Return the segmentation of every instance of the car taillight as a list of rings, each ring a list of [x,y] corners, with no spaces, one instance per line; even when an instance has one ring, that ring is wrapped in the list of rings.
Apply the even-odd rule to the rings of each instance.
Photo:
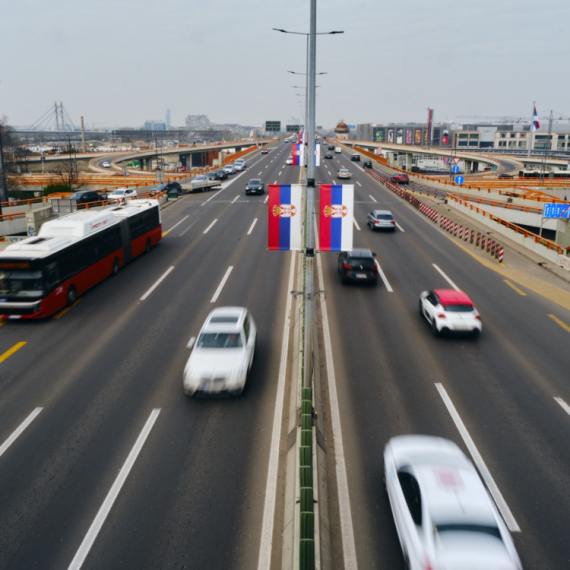
[[[351,268],[352,270],[352,266],[346,263],[344,263],[344,269],[350,270]]]
[[[478,314],[474,317],[478,320],[481,320],[481,318],[479,314]]]
[[[395,225],[396,222],[395,221],[391,221],[390,223]]]
[[[446,317],[445,313],[440,313],[439,315],[438,313],[438,318],[446,318]]]

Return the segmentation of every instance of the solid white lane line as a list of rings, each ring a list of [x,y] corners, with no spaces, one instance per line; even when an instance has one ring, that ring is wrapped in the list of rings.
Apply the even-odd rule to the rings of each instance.
[[[397,228],[401,231],[405,233],[405,231],[400,224],[396,223]]]
[[[217,219],[213,219],[215,220],[205,229],[203,233],[205,234],[209,232],[209,231],[214,225],[218,220]]]
[[[370,197],[372,201],[376,203],[378,201],[371,195],[368,196]]]
[[[490,473],[484,461],[459,415],[452,401],[441,383],[436,383],[435,385],[448,410],[470,453],[486,485],[511,532],[520,532],[520,528]]]
[[[170,232],[171,231],[181,224],[187,219],[189,218],[189,215],[187,215],[181,220],[168,230],[166,231]]]
[[[247,235],[250,235],[256,224],[258,220],[258,218],[255,218],[252,224],[247,233]]]
[[[211,300],[211,303],[214,303],[217,299],[221,292],[230,274],[233,269],[233,266],[229,266],[219,286]]]
[[[287,295],[279,372],[271,440],[269,461],[262,523],[259,558],[257,570],[267,570],[271,565],[271,561],[277,485],[280,441],[284,402],[289,338],[289,329],[291,322],[294,317],[291,313],[292,295],[288,293],[293,289],[295,260],[295,255],[292,251],[291,256],[289,279],[287,290]]]
[[[168,275],[174,268],[174,266],[171,266],[151,287],[139,300],[144,301]]]
[[[386,288],[389,292],[393,292],[393,290],[390,285],[381,268],[377,260],[375,260],[375,262],[382,280]]]
[[[327,304],[326,298],[321,298],[322,317],[328,385],[335,459],[342,544],[344,560],[343,569],[348,570],[357,570],[357,561],[349,491],[340,419],[339,404],[334,367],[332,346],[328,321]],[[320,289],[325,289],[321,260],[321,256],[317,256],[317,269]],[[318,234],[315,239],[316,248],[318,251]]]
[[[562,398],[558,397],[554,397],[554,399],[563,409],[566,413],[570,415],[570,407]],[[1,456],[1,452],[0,454]]]
[[[234,203],[239,199],[240,195],[237,195],[231,203],[233,204]]]
[[[360,186],[362,186],[362,184],[358,181],[355,182]]]
[[[16,440],[32,422],[43,409],[42,407],[36,407],[20,425],[7,439],[0,447],[0,456],[2,456],[6,451]]]
[[[264,199],[264,203],[267,203],[268,201],[269,196],[266,196],[265,201]]]
[[[83,564],[114,503],[132,468],[161,410],[156,408],[152,411],[145,425],[127,458],[96,516],[77,552],[67,570],[79,570]]]
[[[435,264],[432,264],[434,267],[446,280],[456,291],[460,291],[460,290],[450,278]]]
[[[360,231],[360,228],[355,218],[353,218],[353,222],[358,231]]]

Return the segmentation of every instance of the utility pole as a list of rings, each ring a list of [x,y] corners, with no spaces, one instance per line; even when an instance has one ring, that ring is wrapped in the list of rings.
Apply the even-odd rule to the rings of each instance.
[[[82,146],[82,153],[85,153],[86,151],[85,139],[84,122],[84,118],[82,115],[81,120],[81,126]]]
[[[2,126],[0,123],[0,216],[2,212],[2,203],[8,202],[8,196],[6,179],[5,174],[5,170],[3,150],[2,137]]]
[[[306,263],[305,286],[305,331],[304,368],[305,372],[303,386],[312,387],[313,353],[312,355],[313,343],[314,287],[314,257],[315,253],[314,238],[315,185],[315,114],[316,92],[316,0],[311,0],[310,7],[309,63],[308,88],[308,103],[309,109],[308,118],[307,181],[306,204],[306,250],[305,259]]]

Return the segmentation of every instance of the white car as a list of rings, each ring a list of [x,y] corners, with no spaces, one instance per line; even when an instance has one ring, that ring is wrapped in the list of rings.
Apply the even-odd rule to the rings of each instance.
[[[337,178],[342,179],[350,179],[351,177],[351,173],[348,169],[344,168],[342,168],[338,171],[337,176]]]
[[[114,200],[126,198],[136,198],[138,195],[136,189],[123,188],[119,188],[111,192],[107,196],[107,200]]]
[[[102,167],[105,168],[110,168],[111,165],[110,164],[108,161],[103,161],[101,164]]]
[[[235,162],[233,163],[234,169],[237,171],[243,171],[245,167],[243,162]]]
[[[520,570],[522,566],[510,534],[495,505],[473,465],[456,444],[443,438],[419,435],[403,435],[390,439],[384,450],[384,472],[386,488],[397,532],[407,568],[414,570]]]
[[[195,342],[191,339],[190,343],[195,345],[184,369],[183,380],[183,388],[186,395],[238,395],[242,393],[253,361],[256,342],[256,327],[251,314],[245,307],[221,307],[213,310],[207,318]]]
[[[482,323],[481,318],[470,299],[464,292],[451,289],[438,289],[421,293],[419,303],[419,312],[431,325],[433,334],[436,336],[444,332],[471,332],[475,335],[482,333]]]
[[[288,165],[292,165],[293,163],[293,159],[292,157],[288,157],[286,160],[285,164]]]

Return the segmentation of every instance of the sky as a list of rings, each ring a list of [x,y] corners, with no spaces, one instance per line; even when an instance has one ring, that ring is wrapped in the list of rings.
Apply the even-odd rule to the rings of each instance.
[[[101,128],[124,126],[139,127],[148,119],[163,120],[169,107],[172,126],[182,126],[188,114],[206,114],[212,122],[260,126],[268,119],[288,123],[292,117],[304,118],[304,76],[287,72],[306,73],[306,37],[274,32],[272,28],[309,32],[310,0],[33,0],[0,0],[0,112],[12,125],[25,126],[33,123],[59,100],[78,126],[82,115],[87,125]],[[347,124],[426,121],[428,107],[433,108],[436,122],[454,119],[472,123],[476,117],[530,116],[534,100],[540,116],[552,109],[564,117],[570,117],[570,75],[568,71],[570,1],[563,0],[317,0],[317,32],[343,30],[344,34],[317,37],[317,71],[327,74],[317,77],[316,123],[329,129],[343,119]]]

